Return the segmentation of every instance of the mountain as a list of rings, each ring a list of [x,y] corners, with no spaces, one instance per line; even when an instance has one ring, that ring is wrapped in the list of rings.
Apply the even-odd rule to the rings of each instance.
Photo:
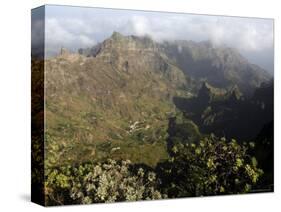
[[[173,96],[188,97],[193,81],[172,63],[168,57],[159,50],[157,43],[146,37],[124,36],[116,32],[111,37],[89,50],[79,50],[80,54],[73,54],[63,48],[60,55],[45,61],[46,75],[46,124],[49,141],[47,141],[48,165],[75,163],[91,159],[96,160],[105,158],[110,154],[111,158],[129,158],[133,161],[145,163],[152,165],[167,157],[165,140],[168,123],[168,117],[176,111],[173,102]]]
[[[235,49],[223,46],[221,47],[216,47],[207,41],[202,42],[184,41],[175,41],[173,42],[164,42],[161,46],[164,52],[177,64],[179,68],[183,70],[185,74],[197,80],[204,79],[213,86],[223,88],[237,85],[242,92],[247,95],[251,95],[255,89],[260,86],[263,82],[271,80],[271,76],[264,70],[258,66],[250,63]]]
[[[175,103],[177,107],[184,115],[184,119],[180,117],[178,124],[176,118],[172,119],[169,130],[171,135],[174,140],[169,139],[169,146],[172,147],[173,142],[195,142],[199,140],[196,136],[208,135],[212,134],[227,139],[234,139],[241,144],[251,144],[249,155],[254,156],[253,162],[259,161],[258,164],[264,173],[259,185],[256,186],[254,190],[260,190],[265,191],[273,189],[274,175],[274,103],[273,80],[266,83],[262,83],[260,87],[256,89],[251,97],[244,97],[237,86],[230,89],[218,89],[211,86],[207,82],[202,83],[201,87],[197,95],[191,98],[187,98],[175,97]],[[186,121],[184,123],[182,119]]]
[[[104,160],[109,157],[113,159],[129,159],[135,163],[144,163],[154,167],[159,161],[168,158],[166,142],[168,135],[169,118],[175,115],[179,111],[177,99],[183,99],[182,107],[186,107],[185,101],[197,96],[202,100],[199,107],[190,109],[195,115],[209,104],[232,104],[241,98],[242,94],[252,92],[264,81],[269,80],[269,76],[260,68],[247,62],[241,55],[234,50],[227,48],[213,48],[209,43],[199,43],[180,41],[160,43],[153,41],[150,37],[127,36],[115,32],[109,38],[91,48],[79,49],[78,53],[71,53],[62,48],[61,55],[45,60],[46,136],[46,166],[50,167],[60,165],[78,163],[91,160]],[[219,126],[214,122],[206,121],[214,128]],[[212,120],[212,116],[207,114],[205,120]],[[203,123],[194,121],[205,129]],[[222,107],[217,107],[220,112]]]
[[[201,89],[199,90],[198,95],[192,98],[175,97],[175,103],[180,110],[184,111],[187,117],[192,120],[198,125],[201,132],[206,134],[215,133],[215,135],[246,141],[249,141],[256,138],[265,125],[273,121],[273,80],[267,83],[263,83],[260,87],[255,90],[253,96],[247,98],[242,95],[238,87],[234,87],[228,90],[226,89],[218,89],[211,86],[207,82],[202,83]]]
[[[153,50],[158,52],[164,57],[169,59],[170,63],[173,64],[181,70],[188,78],[192,78],[196,81],[206,81],[214,87],[223,88],[230,88],[236,86],[238,86],[241,92],[249,96],[253,94],[254,90],[260,86],[264,82],[268,82],[272,78],[268,72],[256,65],[251,63],[246,59],[235,49],[224,46],[216,47],[209,41],[198,42],[177,40],[178,41],[167,41],[160,43],[154,42],[150,37],[124,36],[118,32],[114,32],[110,39],[91,48],[85,49],[79,49],[79,53],[86,56],[91,56],[111,54],[111,50],[104,52],[105,48],[114,49],[126,48],[131,50],[137,47],[143,47],[147,50]],[[117,45],[116,42],[110,43],[113,40],[118,40]],[[99,51],[103,50],[103,54]]]

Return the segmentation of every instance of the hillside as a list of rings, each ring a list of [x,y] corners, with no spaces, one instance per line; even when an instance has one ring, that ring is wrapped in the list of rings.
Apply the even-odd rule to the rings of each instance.
[[[265,83],[255,90],[253,96],[249,98],[243,96],[238,87],[234,87],[230,89],[218,89],[211,86],[207,83],[203,83],[198,93],[198,95],[192,98],[185,98],[179,97],[175,98],[175,103],[180,110],[184,111],[187,117],[192,120],[198,125],[202,132],[206,134],[215,133],[215,135],[238,139],[238,140],[249,141],[256,138],[265,125],[273,121],[273,81]]]
[[[109,157],[115,159],[130,159],[134,163],[144,163],[153,167],[160,161],[168,158],[166,142],[168,135],[169,118],[175,116],[179,110],[176,99],[187,99],[196,96],[203,81],[206,81],[204,89],[211,90],[212,94],[211,99],[223,99],[244,94],[249,95],[264,81],[269,81],[269,76],[263,70],[247,61],[237,51],[227,48],[213,48],[209,43],[197,43],[185,41],[158,43],[148,37],[125,36],[115,31],[111,37],[93,47],[85,49],[79,49],[79,53],[71,53],[62,48],[61,55],[45,60],[46,76],[46,126],[47,132],[46,141],[47,167],[84,162],[90,160],[101,161]]]
[[[47,130],[48,134],[47,149],[49,165],[61,163],[61,164],[92,160],[101,160],[109,155],[113,158],[129,158],[134,162],[142,162],[152,165],[167,157],[165,142],[166,132],[168,124],[168,117],[176,111],[173,102],[173,96],[188,96],[191,80],[160,51],[150,38],[126,37],[118,33],[114,33],[111,37],[97,46],[94,55],[73,54],[64,49],[59,56],[46,61],[46,96]],[[156,156],[154,151],[159,152]]]

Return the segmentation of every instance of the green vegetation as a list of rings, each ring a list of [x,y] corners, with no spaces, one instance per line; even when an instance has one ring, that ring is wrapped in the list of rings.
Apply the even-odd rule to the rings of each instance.
[[[47,205],[70,204],[141,200],[243,193],[273,190],[273,82],[266,86],[260,86],[260,82],[268,80],[268,76],[259,68],[250,64],[233,50],[209,48],[207,43],[180,42],[159,44],[147,37],[125,36],[115,32],[112,37],[90,49],[79,50],[80,54],[73,54],[64,50],[62,55],[43,61],[32,61],[33,76],[32,89],[37,96],[33,94],[32,121],[33,125],[32,144],[32,179],[40,188],[37,195],[44,194]],[[178,50],[180,44],[182,51]]]
[[[197,144],[192,143],[188,144],[178,144],[173,146],[172,151],[172,155],[169,160],[159,163],[155,169],[145,166],[141,166],[137,164],[133,164],[129,161],[121,161],[109,160],[103,163],[89,164],[91,163],[75,166],[64,166],[57,168],[47,169],[45,188],[45,193],[48,205],[67,204],[87,204],[95,202],[106,202],[125,201],[142,200],[196,196],[246,193],[251,191],[252,186],[256,185],[263,173],[263,171],[257,167],[257,162],[255,158],[248,155],[248,146],[240,145],[234,140],[228,142],[223,138],[219,139],[211,135],[212,136],[206,137]]]
[[[61,167],[57,169],[47,170],[47,177],[45,187],[47,203],[48,205],[81,204],[89,204],[95,202],[135,201],[139,200],[160,199],[166,197],[156,189],[157,185],[157,181],[156,174],[151,171],[147,171],[142,168],[137,168],[136,170],[132,170],[130,161],[123,161],[117,162],[113,160],[108,160],[107,162],[94,164],[86,164],[75,167],[69,166]]]
[[[257,167],[257,162],[255,158],[249,155],[248,149],[248,145],[239,145],[236,140],[227,141],[223,138],[218,139],[213,135],[204,138],[197,143],[188,143],[186,144],[180,143],[172,147],[172,156],[169,161],[159,165],[157,173],[165,179],[163,183],[162,191],[170,197],[203,196],[209,195],[230,194],[246,193],[251,191],[251,187],[257,184],[263,173],[263,171]]]

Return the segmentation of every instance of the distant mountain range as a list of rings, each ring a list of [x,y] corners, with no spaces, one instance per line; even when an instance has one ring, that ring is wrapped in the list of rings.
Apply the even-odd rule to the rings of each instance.
[[[87,56],[100,56],[100,54],[104,54],[106,47],[109,54],[111,49],[126,49],[130,50],[137,49],[144,49],[153,51],[165,56],[168,61],[180,69],[188,77],[190,77],[196,80],[205,80],[213,86],[222,88],[231,87],[235,85],[239,86],[239,89],[246,94],[252,94],[255,88],[259,87],[262,82],[268,81],[271,77],[265,70],[256,65],[252,64],[246,59],[235,49],[226,47],[215,47],[208,41],[201,42],[185,41],[178,41],[158,43],[153,41],[150,37],[125,36],[115,31],[110,38],[99,44],[91,48],[85,49],[79,49],[80,53]],[[109,42],[111,42],[113,46],[108,46]]]

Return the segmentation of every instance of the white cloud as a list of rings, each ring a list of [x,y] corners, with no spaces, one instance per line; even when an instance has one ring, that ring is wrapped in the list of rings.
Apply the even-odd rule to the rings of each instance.
[[[136,34],[142,36],[146,35],[151,33],[150,24],[148,19],[143,16],[133,16],[131,20],[132,26],[131,24],[132,28],[132,31]]]
[[[160,42],[164,40],[192,40],[197,41],[210,40],[216,45],[225,45],[236,48],[242,52],[246,52],[246,56],[252,53],[256,55],[264,52],[273,51],[273,21],[267,19],[246,18],[217,16],[197,15],[169,13],[158,13],[137,11],[81,8],[65,7],[53,14],[49,8],[46,18],[46,38],[47,46],[50,50],[58,49],[63,46],[74,50],[81,47],[89,47],[98,42],[102,41],[111,35],[113,31],[118,31],[126,35],[140,35],[138,36],[148,35]]]
[[[193,40],[197,41],[204,40],[210,40],[218,45],[224,44],[245,50],[254,51],[272,47],[273,43],[273,28],[272,21],[260,19],[256,19],[233,17],[189,15],[187,14],[169,14],[161,13],[154,15],[138,12],[136,16],[132,12],[120,11],[120,16],[112,16],[109,14],[98,17],[93,10],[92,18],[85,18],[81,17],[75,18],[71,17],[57,18],[47,17],[46,25],[48,42],[53,43],[70,43],[75,41],[79,41],[83,44],[95,43],[95,40],[100,40],[104,39],[114,31],[119,31],[125,34],[133,34],[141,36],[145,35],[149,35],[154,39],[159,41],[166,40]]]
[[[86,26],[83,25],[81,21],[73,19],[60,20],[55,18],[47,18],[45,22],[45,37],[46,51],[47,55],[49,55],[59,51],[61,47],[65,47],[71,50],[76,51],[78,47],[79,48],[87,47],[95,45],[96,43],[94,36],[91,37],[85,33]]]
[[[273,26],[271,21],[267,21],[260,19],[252,19],[216,16],[199,16],[179,14],[171,15],[160,15],[158,16],[149,17],[144,15],[140,15],[129,17],[125,27],[121,28],[125,34],[145,35],[149,35],[154,39],[159,41],[166,40],[193,40],[197,41],[208,40],[212,41],[216,45],[221,45],[223,44],[243,50],[252,51],[261,51],[265,48],[272,48],[273,44]]]

